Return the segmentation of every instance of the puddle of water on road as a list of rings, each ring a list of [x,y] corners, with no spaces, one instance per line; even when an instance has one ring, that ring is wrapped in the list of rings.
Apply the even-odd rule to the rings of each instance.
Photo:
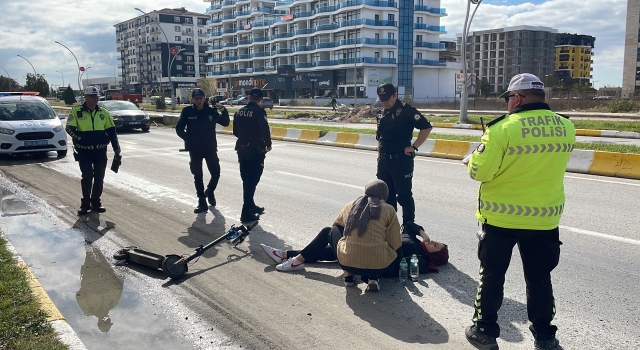
[[[18,195],[3,188],[8,186],[6,181],[0,181],[0,227],[8,239],[31,269],[68,322],[88,349],[136,348],[181,349],[210,349],[235,348],[227,338],[208,326],[189,310],[185,309],[171,292],[181,292],[165,288],[161,285],[166,278],[161,272],[141,274],[115,265],[111,256],[106,256],[100,251],[114,251],[115,243],[104,235],[115,227],[108,222],[101,228],[99,219],[95,218],[96,231],[84,232],[77,221],[72,229],[51,214],[46,206],[38,204],[38,199],[17,188]],[[169,314],[180,321],[175,323],[170,321]],[[184,322],[190,317],[192,322]]]

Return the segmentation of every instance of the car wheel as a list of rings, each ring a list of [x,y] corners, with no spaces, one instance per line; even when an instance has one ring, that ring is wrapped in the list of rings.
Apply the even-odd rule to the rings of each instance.
[[[140,129],[144,132],[148,132],[150,131],[150,127],[143,127]]]
[[[57,151],[58,158],[59,157],[65,157],[67,154],[67,150],[59,150],[61,151]]]

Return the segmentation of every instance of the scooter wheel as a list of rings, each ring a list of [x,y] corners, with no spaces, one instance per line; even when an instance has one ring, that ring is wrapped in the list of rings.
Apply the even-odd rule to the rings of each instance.
[[[183,257],[176,255],[167,255],[162,263],[162,270],[172,279],[179,279],[183,277],[186,273],[188,269],[187,264],[182,264],[178,265],[174,264]]]
[[[132,247],[128,247],[126,248],[120,249],[120,250],[115,253],[114,252],[113,258],[116,260],[125,260],[129,259],[129,249]],[[136,248],[134,247],[133,247],[134,249]]]

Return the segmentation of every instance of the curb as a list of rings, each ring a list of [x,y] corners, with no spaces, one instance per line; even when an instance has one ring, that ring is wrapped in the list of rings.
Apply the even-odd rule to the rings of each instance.
[[[635,154],[573,149],[567,168],[567,172],[572,172],[633,179],[640,179],[640,154]],[[363,134],[336,132],[329,132],[321,137],[319,130],[313,130],[271,127],[271,139],[293,142],[299,142],[330,146],[376,151],[378,143],[373,134]],[[421,156],[461,160],[473,151],[478,146],[479,142],[427,139],[415,155]],[[215,131],[225,134],[232,134],[232,126],[224,127],[218,125]]]
[[[18,262],[18,266],[24,270],[27,275],[29,286],[35,298],[40,304],[43,311],[48,315],[47,320],[56,332],[60,341],[66,345],[72,350],[88,350],[82,342],[56,306],[29,267],[24,261],[4,234],[0,231],[0,236],[4,237],[7,242],[6,247],[15,257]]]

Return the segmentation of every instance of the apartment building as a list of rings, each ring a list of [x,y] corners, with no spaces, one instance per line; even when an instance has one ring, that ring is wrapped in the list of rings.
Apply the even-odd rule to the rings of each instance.
[[[623,65],[622,98],[631,98],[640,94],[640,5],[640,0],[627,0],[626,25],[625,45]]]
[[[565,33],[561,33],[556,36],[555,69],[555,74],[558,79],[572,79],[576,80],[581,84],[591,86],[592,73],[593,69],[592,64],[592,58],[595,41],[595,37],[587,35],[582,35]]]
[[[213,0],[206,13],[212,18],[207,22],[209,58],[207,64],[210,68],[208,76],[216,78],[220,93],[232,91],[233,95],[244,92],[254,86],[264,87],[268,95],[278,98],[290,98],[308,96],[332,96],[376,99],[376,86],[385,82],[391,82],[398,87],[400,95],[408,95],[416,99],[437,98],[441,99],[452,98],[454,94],[454,74],[462,68],[459,63],[440,60],[439,53],[446,50],[438,38],[446,31],[439,21],[447,12],[440,5],[440,0],[389,1],[371,0],[293,0],[271,1],[241,0]],[[294,74],[287,87],[287,80],[278,71],[285,69]]]
[[[151,94],[162,90],[170,95],[172,84],[174,89],[181,88],[191,88],[196,86],[196,80],[206,76],[207,71],[206,60],[207,39],[206,34],[206,23],[209,18],[206,14],[187,11],[185,8],[165,9],[153,11],[114,25],[116,32],[116,47],[121,56],[118,56],[120,73],[124,91]]]
[[[555,63],[555,41],[558,30],[552,28],[537,26],[517,26],[471,32],[467,37],[467,48],[468,72],[475,73],[478,80],[486,78],[490,86],[489,96],[495,96],[506,90],[512,77],[520,73],[531,73],[537,75],[544,81],[547,76],[554,74]],[[457,34],[459,48],[462,43],[462,34]]]

